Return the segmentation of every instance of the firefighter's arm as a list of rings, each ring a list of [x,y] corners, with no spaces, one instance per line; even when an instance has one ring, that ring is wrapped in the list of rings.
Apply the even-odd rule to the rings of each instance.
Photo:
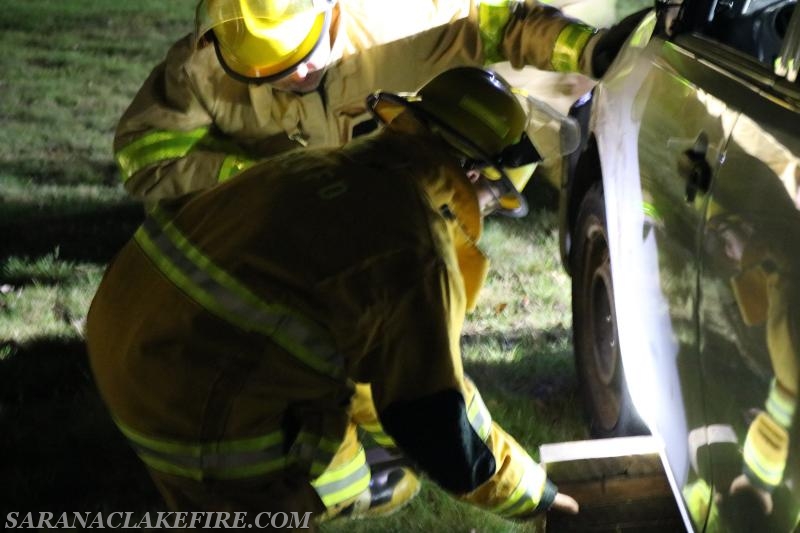
[[[765,515],[770,515],[773,507],[772,492],[780,484],[782,480],[788,454],[789,442],[788,432],[767,413],[762,411],[756,418],[750,426],[745,441],[743,451],[743,467],[744,473],[732,481],[729,492],[731,496],[748,492],[754,494],[761,505]]]
[[[771,492],[782,482],[789,449],[789,431],[796,411],[797,395],[798,358],[795,347],[797,342],[793,317],[796,295],[787,267],[778,257],[759,247],[745,247],[742,258],[743,272],[732,279],[734,291],[744,321],[750,326],[766,322],[767,344],[774,375],[765,404],[765,411],[760,413],[749,427],[743,449],[744,473],[731,484],[731,495],[748,490],[755,492],[762,502],[765,512],[769,513],[772,507]]]
[[[134,197],[150,202],[179,195],[210,186],[242,170],[254,162],[243,149],[217,129],[209,110],[214,104],[203,100],[209,96],[201,97],[190,72],[208,69],[208,77],[225,76],[206,56],[213,55],[213,50],[195,51],[191,35],[173,44],[164,61],[155,67],[119,121],[115,132],[114,153],[125,188]]]
[[[494,422],[476,386],[469,378],[465,377],[464,388],[468,418],[471,425],[491,451],[496,463],[496,473],[473,492],[463,495],[462,499],[477,506],[485,508],[505,517],[518,519],[537,514],[551,507],[561,511],[576,513],[579,505],[569,496],[558,493],[556,486],[547,479],[544,471],[515,440]]]
[[[549,508],[558,491],[547,479],[542,469],[508,436],[492,423],[488,411],[471,383],[464,380],[459,343],[466,299],[453,256],[443,261],[432,260],[415,284],[396,296],[382,330],[384,341],[363,366],[365,380],[371,383],[374,402],[382,427],[402,451],[442,488],[473,503],[506,516],[520,516]]]
[[[488,61],[508,60],[516,69],[528,65],[542,69],[563,72],[579,72],[595,78],[602,77],[628,37],[649,10],[643,10],[629,16],[608,28],[599,29],[567,16],[557,9],[532,0],[505,2],[501,0],[496,0],[489,2],[482,2],[479,8],[479,23]]]
[[[524,519],[538,514],[552,507],[563,512],[577,513],[579,505],[571,497],[558,493],[558,489],[547,477],[544,471],[514,439],[494,423],[477,390],[469,380],[465,380],[461,391],[450,390],[405,403],[391,405],[380,415],[384,425],[402,449],[439,485],[467,502],[509,519]]]

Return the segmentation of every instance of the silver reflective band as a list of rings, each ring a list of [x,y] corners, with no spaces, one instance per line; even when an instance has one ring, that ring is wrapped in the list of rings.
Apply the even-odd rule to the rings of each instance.
[[[232,479],[257,476],[285,468],[288,464],[283,452],[284,440],[282,431],[278,430],[262,436],[233,440],[202,443],[182,442],[151,437],[129,427],[119,419],[115,418],[115,423],[128,440],[143,462],[155,470],[201,481],[205,479]]]
[[[265,335],[311,368],[337,379],[343,376],[344,359],[334,347],[326,331],[285,307],[264,302],[247,287],[215,264],[191,243],[180,231],[159,209],[155,208],[136,233],[135,239],[144,252],[167,278],[205,309],[232,324],[245,330],[257,332]]]
[[[480,395],[476,387],[474,393],[467,410],[468,418],[471,425],[482,441],[486,442],[491,432],[491,427],[492,423],[491,416]]]

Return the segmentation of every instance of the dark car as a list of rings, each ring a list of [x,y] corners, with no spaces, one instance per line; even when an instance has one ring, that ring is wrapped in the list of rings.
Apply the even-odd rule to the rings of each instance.
[[[651,433],[662,441],[671,483],[687,527],[699,531],[795,531],[800,507],[800,422],[795,408],[800,372],[800,154],[800,10],[789,0],[687,0],[658,3],[636,30],[605,77],[569,111],[582,127],[582,147],[565,161],[560,203],[562,259],[572,278],[574,335],[577,368],[593,436],[606,437]]]

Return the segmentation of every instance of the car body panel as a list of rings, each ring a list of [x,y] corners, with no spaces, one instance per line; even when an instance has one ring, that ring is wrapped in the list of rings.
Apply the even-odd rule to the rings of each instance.
[[[674,170],[682,153],[693,146],[701,132],[707,127],[708,115],[695,113],[705,95],[673,72],[663,57],[668,43],[654,38],[630,64],[622,58],[619,71],[610,72],[595,97],[592,130],[596,132],[608,212],[616,214],[607,221],[617,316],[621,351],[631,396],[640,415],[654,433],[663,440],[675,487],[680,488],[687,484],[689,473],[688,418],[703,418],[702,412],[691,412],[702,407],[702,402],[684,402],[684,396],[699,397],[699,383],[685,384],[678,370],[697,365],[697,337],[692,325],[696,299],[697,268],[693,254],[703,212],[683,201],[686,183]],[[708,143],[719,152],[724,145],[725,135],[719,132]],[[639,160],[649,160],[656,164],[640,167]],[[684,393],[682,386],[692,386],[693,390]]]
[[[710,525],[719,517],[713,501],[730,493],[731,480],[742,473],[741,450],[756,412],[765,408],[771,382],[776,376],[797,391],[798,361],[793,333],[795,299],[790,289],[800,286],[800,259],[798,205],[800,117],[797,105],[798,85],[789,83],[763,62],[699,34],[690,33],[669,37],[658,31],[655,13],[645,19],[592,95],[586,143],[597,146],[581,155],[591,161],[567,165],[561,191],[562,256],[569,258],[569,232],[574,210],[590,178],[592,157],[597,157],[605,195],[608,232],[620,348],[631,397],[642,418],[663,442],[673,486],[689,530],[728,526]],[[782,275],[748,294],[753,282],[742,273],[765,256],[782,267]],[[775,17],[774,11],[757,11],[775,2],[735,2],[743,16]],[[793,492],[781,512],[796,514],[797,493]],[[761,525],[778,530],[786,524],[773,516]],[[791,55],[800,43],[784,42],[784,55]],[[706,24],[689,6],[684,11]],[[587,102],[582,100],[578,114],[586,114]],[[769,56],[778,46],[769,42]],[[797,12],[791,23],[800,26]]]

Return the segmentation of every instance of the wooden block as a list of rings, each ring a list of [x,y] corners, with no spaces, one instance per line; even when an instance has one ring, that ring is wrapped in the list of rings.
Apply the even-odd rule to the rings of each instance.
[[[558,485],[560,491],[575,498],[581,506],[581,511],[576,517],[552,512],[546,518],[546,531],[551,532],[645,531],[674,533],[686,530],[663,466],[659,442],[651,436],[569,442],[540,446],[540,460],[547,471],[548,477]]]

